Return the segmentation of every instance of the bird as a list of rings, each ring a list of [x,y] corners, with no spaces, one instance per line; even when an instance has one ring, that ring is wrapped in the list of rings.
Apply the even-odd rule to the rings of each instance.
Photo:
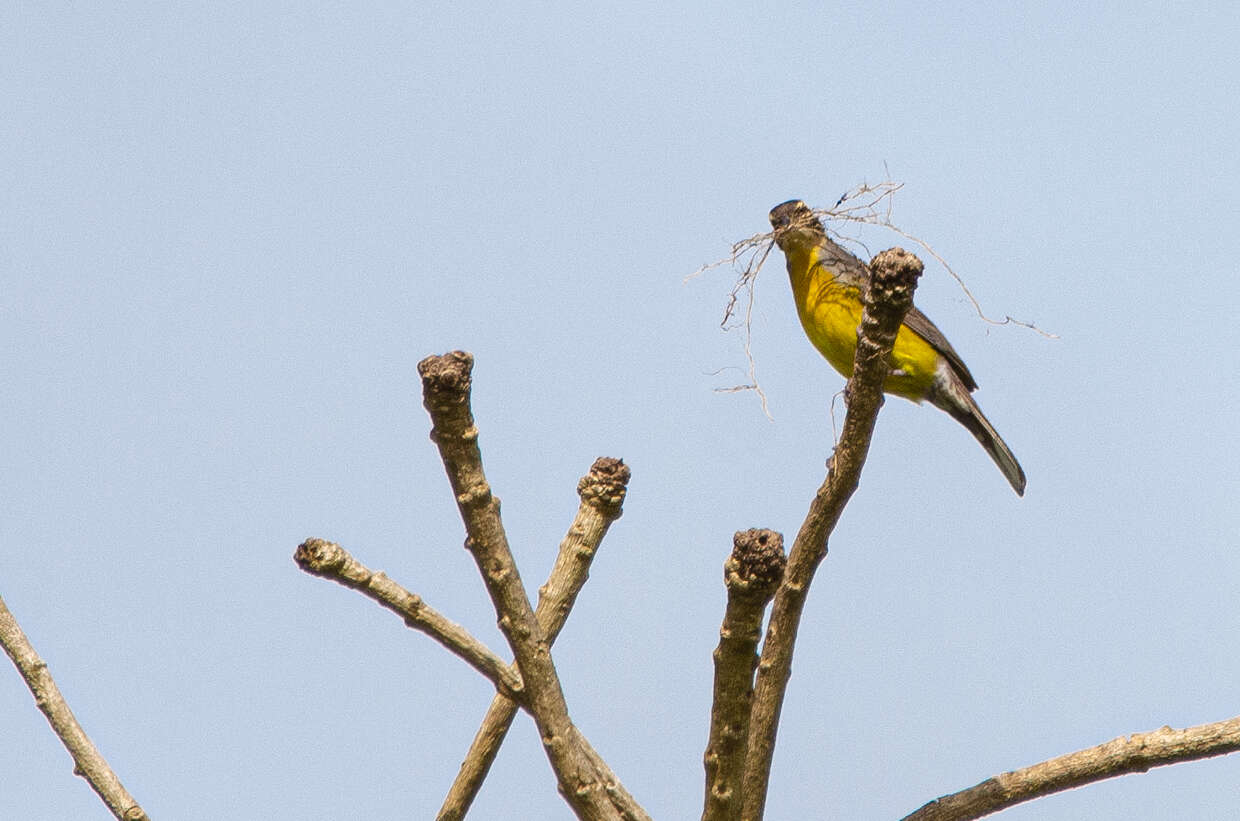
[[[847,378],[851,376],[863,308],[863,289],[870,272],[863,262],[828,237],[821,221],[802,200],[790,200],[771,209],[769,216],[777,246],[784,252],[799,319],[808,339],[833,368]],[[926,401],[949,414],[975,437],[1000,469],[1019,497],[1024,495],[1027,478],[1016,457],[970,395],[978,386],[973,376],[941,331],[917,307],[911,307],[896,337],[891,356],[892,368],[885,381],[884,391],[919,403]]]

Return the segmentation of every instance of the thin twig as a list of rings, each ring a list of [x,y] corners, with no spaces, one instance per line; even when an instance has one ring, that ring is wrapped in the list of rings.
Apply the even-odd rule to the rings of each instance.
[[[428,357],[417,365],[423,384],[424,404],[432,420],[431,438],[437,446],[467,533],[466,546],[475,560],[493,604],[501,631],[510,645],[527,693],[526,705],[533,716],[561,793],[580,819],[649,818],[595,754],[570,719],[549,644],[525,592],[501,522],[499,501],[493,494],[483,470],[477,430],[470,406],[472,355],[458,350],[445,355]]]
[[[1222,755],[1240,750],[1240,716],[1223,721],[1177,730],[1166,726],[1156,731],[1121,737],[1097,746],[1058,757],[1021,769],[998,775],[965,790],[936,799],[906,817],[901,821],[970,821],[1030,800],[1105,779],[1148,770],[1155,767]]]
[[[941,256],[925,241],[915,236],[910,234],[890,223],[889,218],[883,220],[874,223],[890,230],[918,244],[941,265],[954,279],[973,307],[979,318],[985,322],[994,325],[1003,325],[1012,324],[1029,329],[1044,337],[1052,339],[1060,339],[1058,335],[1044,330],[1032,322],[1017,319],[1007,314],[1002,320],[995,319],[985,314],[980,304],[960,275],[956,273],[947,261]]]
[[[695,271],[683,278],[682,282],[686,283],[707,271],[720,266],[728,264],[736,265],[751,249],[761,246],[770,242],[770,233],[762,233],[737,242],[733,244],[730,256],[713,262],[704,264]]]
[[[735,533],[733,550],[724,567],[727,602],[718,645],[713,654],[715,669],[710,729],[704,760],[706,788],[702,821],[732,821],[740,812],[754,673],[758,660],[756,650],[761,634],[763,614],[781,579],[786,565],[782,535],[769,530],[754,529]]]
[[[297,547],[293,558],[303,570],[313,575],[332,580],[363,593],[402,618],[407,626],[427,634],[490,680],[497,690],[517,699],[521,698],[522,682],[520,676],[499,656],[464,628],[448,619],[423,601],[420,596],[409,591],[381,572],[371,571],[338,544],[322,539],[308,539]]]
[[[894,194],[903,188],[903,183],[887,181],[873,186],[864,183],[843,196],[837,206],[841,203],[854,203],[845,208],[821,209],[813,212],[821,217],[878,226],[891,231],[917,244],[943,267],[956,282],[972,306],[978,317],[988,324],[999,325],[1013,324],[1030,329],[1043,336],[1058,339],[1057,335],[1043,330],[1031,322],[1019,320],[1007,315],[1001,321],[988,316],[961,276],[924,240],[896,226],[892,221]],[[848,240],[836,232],[832,232],[837,238]],[[854,202],[863,198],[863,202]]]
[[[38,655],[5,603],[0,598],[0,642],[20,673],[55,733],[73,758],[75,774],[84,778],[117,819],[124,821],[147,821],[148,816],[124,787],[114,772],[81,727],[60,692],[45,663]]]
[[[588,578],[589,567],[608,528],[622,513],[622,505],[631,471],[620,459],[599,458],[577,485],[581,502],[573,522],[561,543],[555,563],[546,583],[542,586],[535,615],[549,643],[553,643],[566,622],[577,595]],[[498,693],[493,700],[437,816],[438,821],[459,821],[465,817],[492,765],[518,709],[518,704]]]
[[[743,290],[746,294],[745,301],[746,306],[744,322],[740,325],[744,327],[744,349],[747,362],[749,384],[718,388],[715,392],[726,393],[752,390],[759,396],[765,416],[771,419],[766,396],[757,380],[756,371],[756,361],[752,353],[752,317],[755,294],[754,283],[774,244],[772,234],[765,232],[734,243],[729,256],[715,262],[706,264],[684,278],[685,283],[706,271],[730,263],[739,275],[730,293],[720,325],[725,331],[737,326],[729,325],[733,318]]]
[[[921,260],[899,248],[879,253],[872,262],[853,370],[844,392],[847,408],[842,435],[829,461],[826,479],[818,490],[793,545],[782,584],[776,594],[760,660],[752,708],[748,753],[745,768],[742,820],[759,821],[763,815],[780,713],[790,674],[795,640],[809,584],[827,551],[827,540],[857,485],[865,461],[879,408],[883,405],[882,388],[890,368],[889,357],[898,329],[911,305],[916,281],[922,270]]]

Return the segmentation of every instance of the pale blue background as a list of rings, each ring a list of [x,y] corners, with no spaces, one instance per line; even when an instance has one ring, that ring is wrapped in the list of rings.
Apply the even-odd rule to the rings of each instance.
[[[991,313],[1033,319],[1062,339],[981,323],[942,269],[930,266],[917,298],[963,354],[983,386],[977,398],[1026,466],[1030,491],[1018,500],[972,438],[943,414],[894,399],[883,410],[869,464],[809,600],[774,771],[769,819],[890,819],[989,775],[1127,734],[1240,714],[1240,464],[1236,241],[1240,209],[1235,6],[1221,3],[981,3],[927,11],[924,4],[532,4],[497,11],[481,4],[17,3],[0,8],[0,587],[87,729],[154,819],[432,818],[491,694],[475,672],[359,595],[299,572],[290,555],[305,536],[332,537],[504,651],[428,432],[414,364],[425,355],[462,347],[477,354],[475,404],[486,462],[529,588],[541,582],[576,505],[575,482],[597,455],[622,456],[635,471],[625,514],[608,539],[556,653],[574,718],[657,819],[698,817],[713,648],[723,604],[721,566],[735,529],[762,525],[795,534],[831,446],[830,401],[843,383],[801,337],[779,258],[759,277],[754,349],[776,421],[766,421],[754,396],[713,393],[745,377],[740,336],[717,330],[731,272],[681,279],[766,225],[766,210],[791,196],[826,206],[859,181],[904,180],[894,219],[950,259]],[[0,671],[0,819],[106,818],[7,662]],[[1123,778],[1010,811],[1009,819],[1234,819],[1240,795],[1240,757]],[[476,819],[567,818],[530,721],[520,719],[477,805]],[[871,249],[906,242],[869,231]]]

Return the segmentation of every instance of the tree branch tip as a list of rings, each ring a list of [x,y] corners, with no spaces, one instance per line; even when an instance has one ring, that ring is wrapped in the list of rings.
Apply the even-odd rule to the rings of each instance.
[[[471,389],[474,358],[472,354],[459,350],[440,355],[429,356],[418,362],[417,369],[422,380],[424,397],[427,404],[451,406],[466,400]]]
[[[631,477],[631,469],[620,459],[608,457],[599,457],[593,464],[588,474],[579,481],[577,491],[582,500],[614,517],[619,517],[621,507],[627,492],[627,485]]]
[[[899,247],[893,247],[875,255],[870,263],[871,274],[871,288],[877,290],[875,296],[881,295],[889,299],[898,300],[906,297],[911,303],[913,289],[924,270],[924,264],[917,256]]]
[[[295,551],[293,559],[302,569],[316,575],[332,575],[339,571],[349,558],[349,554],[338,544],[321,538],[311,538],[302,542]]]
[[[426,357],[418,363],[417,368],[423,379],[428,379],[444,377],[451,378],[463,374],[467,379],[470,374],[474,363],[474,357],[470,352],[455,350],[441,355],[431,355]]]
[[[732,594],[748,593],[761,598],[764,603],[773,596],[783,577],[787,562],[782,534],[768,529],[751,529],[735,533],[733,550],[725,565],[725,583]]]
[[[601,476],[614,477],[618,482],[627,483],[631,477],[631,469],[624,462],[622,458],[608,457],[599,457],[591,464],[590,473]]]

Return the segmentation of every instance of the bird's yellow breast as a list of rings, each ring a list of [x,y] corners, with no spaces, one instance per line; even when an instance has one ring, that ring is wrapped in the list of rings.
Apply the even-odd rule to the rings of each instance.
[[[863,307],[861,292],[856,285],[841,281],[819,261],[819,249],[815,247],[786,249],[789,273],[799,318],[809,340],[837,371],[847,378],[852,373],[857,341],[857,330],[861,322]],[[892,354],[893,369],[884,386],[884,391],[917,401],[925,398],[934,380],[941,356],[927,341],[903,325],[898,332]]]

